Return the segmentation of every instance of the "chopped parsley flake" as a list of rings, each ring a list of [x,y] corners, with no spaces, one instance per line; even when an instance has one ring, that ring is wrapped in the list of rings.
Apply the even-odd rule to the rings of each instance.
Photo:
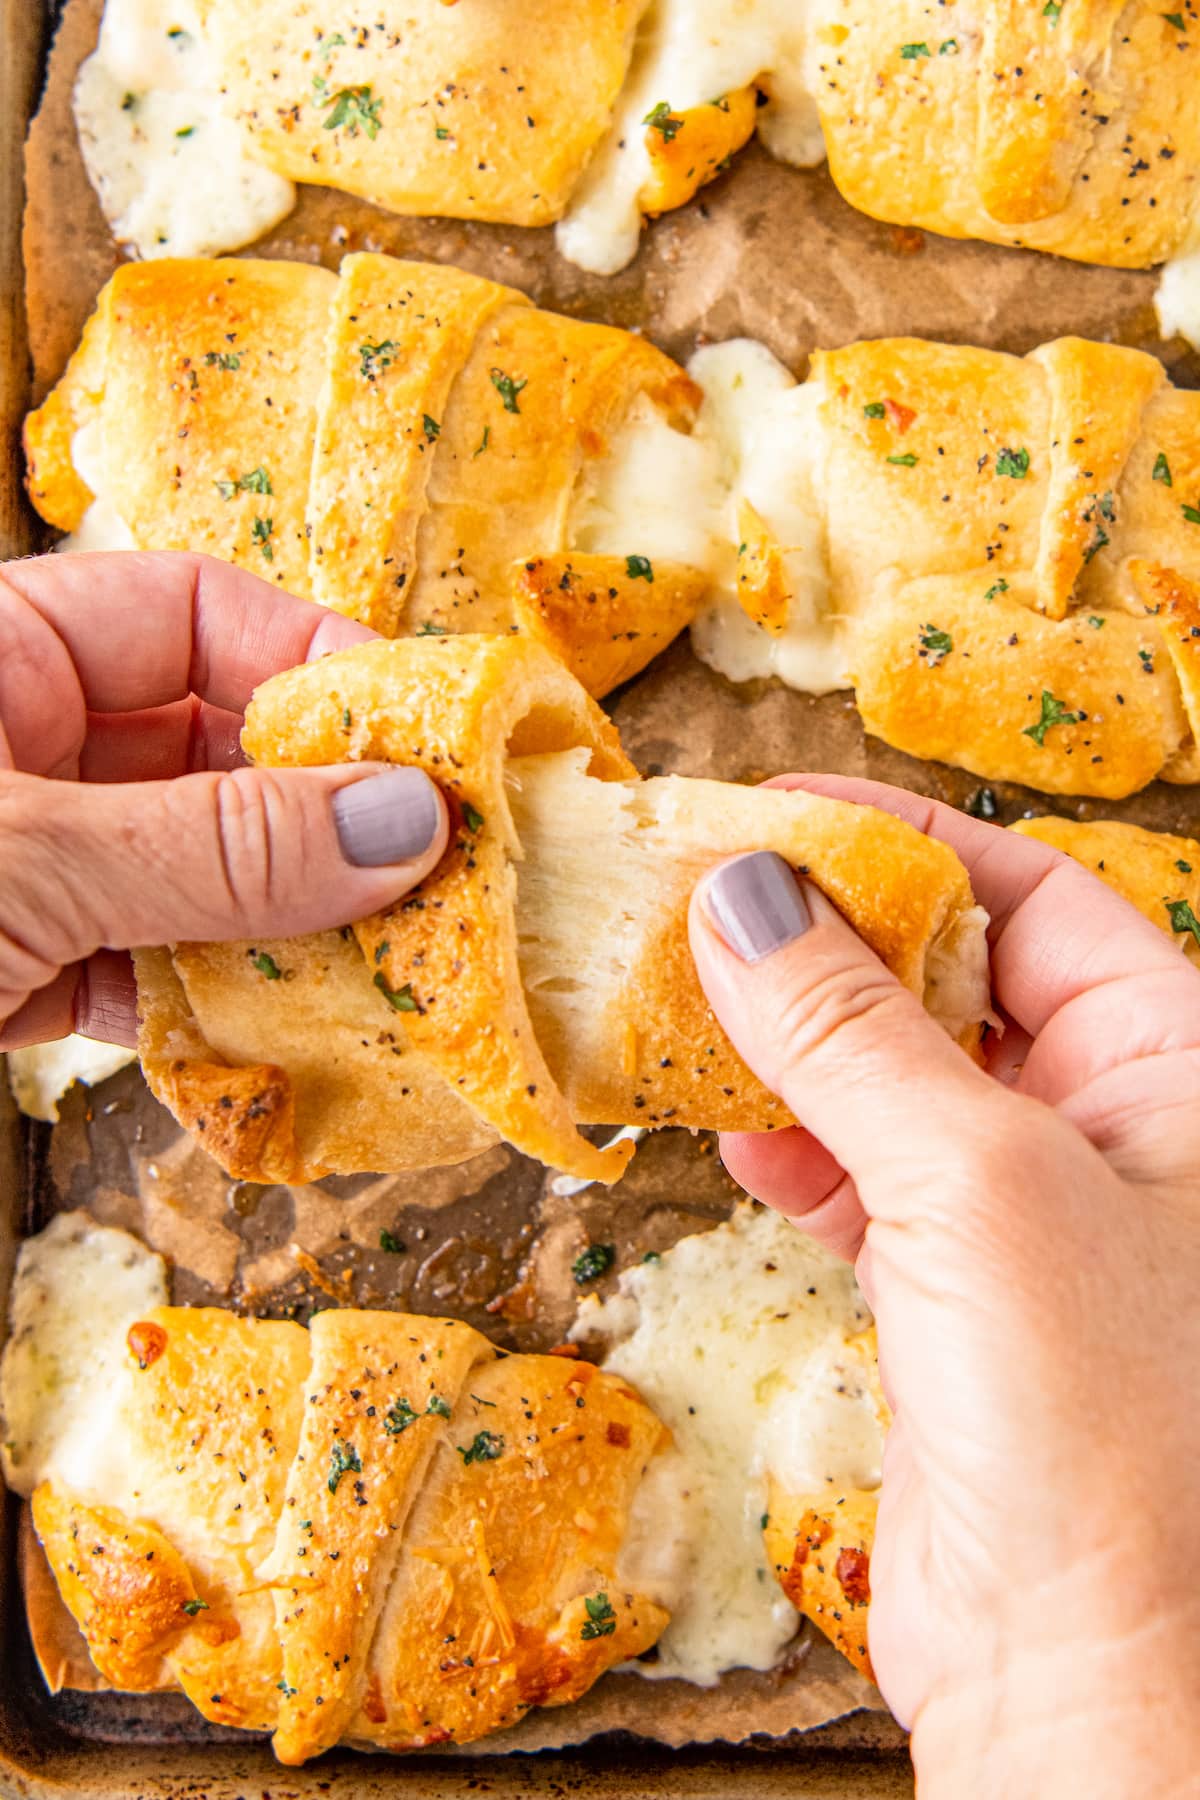
[[[953,648],[952,635],[929,624],[919,627],[920,643],[924,651],[928,653],[927,659],[931,666],[937,666]]]
[[[125,111],[133,110],[137,102],[137,95],[132,92],[127,92],[123,97],[121,104],[121,109]]]
[[[1193,524],[1200,525],[1200,508],[1186,504],[1182,504],[1181,509],[1182,513],[1186,521]]]
[[[442,636],[448,634],[448,628],[427,619],[418,626],[415,635],[419,637],[426,636]]]
[[[451,1419],[451,1408],[448,1402],[435,1394],[430,1397],[426,1410],[427,1414],[441,1417],[447,1420]],[[495,1404],[486,1401],[485,1404]]]
[[[240,491],[252,492],[262,495],[273,496],[273,490],[269,475],[265,468],[261,466],[232,480],[218,480],[215,484],[221,497],[226,500],[230,500]]]
[[[389,1230],[385,1228],[380,1231],[379,1244],[381,1249],[391,1254],[400,1255],[405,1253],[407,1249],[406,1243]]]
[[[1089,563],[1098,551],[1110,543],[1111,539],[1104,527],[1103,521],[1113,522],[1115,515],[1115,506],[1112,492],[1107,492],[1102,496],[1093,496],[1091,505],[1086,508],[1082,516],[1085,522],[1093,524],[1093,538],[1084,551],[1084,563]]]
[[[1165,453],[1159,452],[1154,463],[1152,479],[1170,488],[1174,484],[1168,459]]]
[[[669,103],[665,100],[659,102],[644,116],[642,123],[659,132],[663,138],[664,144],[672,142],[684,125],[684,120],[672,113]]]
[[[998,815],[999,809],[996,794],[990,787],[984,786],[974,791],[966,801],[964,810],[971,817],[987,821],[994,820]]]
[[[939,46],[938,56],[957,55],[959,51],[958,40],[951,38],[942,42]]]
[[[461,1455],[465,1466],[477,1463],[497,1460],[505,1451],[505,1437],[481,1429],[469,1446],[456,1446],[457,1453]]]
[[[206,366],[218,368],[227,371],[235,371],[240,368],[241,361],[240,354],[233,352],[224,352],[210,351],[205,353],[204,360]]]
[[[903,60],[915,60],[929,57],[931,53],[928,44],[923,42],[906,43],[901,46],[900,55]]]
[[[274,558],[274,552],[270,540],[273,528],[273,519],[269,518],[256,517],[253,522],[251,534],[252,542],[257,545],[266,561],[273,562]]]
[[[384,1429],[389,1436],[401,1435],[422,1416],[412,1408],[406,1398],[402,1397],[384,1414]]]
[[[1001,578],[990,588],[986,592],[984,596],[986,600],[991,601],[1001,594],[1005,593],[1009,591],[1009,585],[1005,579]]]
[[[186,139],[191,137],[194,133],[196,128],[193,124],[176,130],[175,135],[176,139]]]
[[[1086,714],[1068,710],[1065,703],[1056,698],[1049,690],[1043,690],[1041,697],[1041,717],[1034,725],[1024,728],[1022,734],[1030,737],[1040,747],[1044,747],[1046,734],[1053,726],[1078,724],[1084,721]]]
[[[275,1685],[285,1698],[290,1698],[295,1697],[298,1691],[295,1687],[290,1685],[285,1678],[281,1678]]]
[[[182,1610],[190,1617],[194,1617],[202,1610],[209,1610],[209,1603],[199,1598],[192,1598],[182,1603]]]
[[[609,1601],[607,1592],[585,1597],[585,1607],[587,1618],[580,1631],[580,1638],[584,1640],[592,1640],[613,1634],[616,1629],[616,1615]]]
[[[392,340],[384,340],[377,343],[364,343],[359,346],[359,352],[361,365],[360,372],[368,381],[374,381],[378,375],[387,369],[395,359],[400,347],[398,343]]]
[[[1186,33],[1188,28],[1184,16],[1178,12],[1173,12],[1169,13],[1163,13],[1162,17],[1177,30]]]
[[[447,140],[450,136],[450,132],[448,128],[438,124],[435,128],[435,135],[438,140]]]
[[[1148,673],[1153,673],[1154,666],[1153,661],[1153,655],[1151,651],[1141,648],[1138,653],[1144,671]]]
[[[351,138],[357,136],[360,129],[373,141],[381,129],[380,112],[384,98],[373,99],[370,84],[342,89],[327,97],[318,91],[318,105],[331,109],[324,123],[324,130],[334,130],[344,127]]]
[[[1185,900],[1173,901],[1165,898],[1163,903],[1167,910],[1172,932],[1181,935],[1190,932],[1199,947],[1200,945],[1200,920],[1189,903]]]
[[[655,1251],[648,1251],[643,1254],[641,1260],[642,1264],[660,1264],[662,1259],[661,1254]]]
[[[484,824],[484,817],[471,803],[463,802],[463,813],[464,821],[469,831],[476,834]]]
[[[916,466],[919,460],[918,456],[910,452],[890,456],[886,459],[889,464],[910,468]]]
[[[1088,619],[1089,625],[1095,629],[1100,629],[1104,627],[1105,623],[1105,617],[1098,615],[1090,615]]]
[[[250,951],[253,967],[268,980],[279,980],[281,976],[281,970],[271,955],[265,952]]]
[[[491,381],[502,399],[505,410],[514,414],[519,414],[518,394],[527,386],[527,379],[516,379],[501,369],[493,367],[490,371]]]
[[[327,60],[331,55],[333,50],[337,47],[344,46],[346,41],[341,34],[335,32],[320,39],[316,47],[316,54]]]
[[[350,731],[352,724],[352,714],[350,708],[344,708],[342,716],[342,721],[343,729]]]
[[[1177,859],[1175,866],[1181,873],[1192,873],[1192,865],[1183,859]]]
[[[885,417],[886,411],[885,404],[881,401],[874,401],[864,405],[863,412],[866,417],[873,419],[881,419]]]
[[[1023,447],[1017,448],[1006,447],[1000,450],[996,464],[996,476],[1022,480],[1026,478],[1030,469],[1031,458],[1029,450]]]
[[[626,557],[626,574],[629,579],[643,579],[650,583],[654,582],[654,574],[652,564],[649,558],[639,555],[631,555]]]
[[[490,426],[485,426],[480,443],[472,454],[473,458],[477,457],[486,451],[488,447],[490,438]]]
[[[1064,0],[1046,0],[1041,16],[1048,18],[1054,26],[1057,26],[1063,7]]]
[[[392,1009],[398,1012],[414,1013],[420,1010],[411,990],[411,984],[405,984],[400,990],[391,990],[382,969],[374,977],[374,985],[381,993]]]
[[[615,1260],[615,1246],[610,1244],[591,1244],[576,1258],[572,1266],[572,1272],[575,1283],[580,1286],[600,1278],[611,1268]]]
[[[441,428],[440,423],[426,412],[423,416],[423,432],[427,441],[432,442],[436,440],[440,434]]]
[[[348,1471],[361,1473],[362,1467],[360,1456],[354,1446],[339,1439],[335,1439],[332,1448],[327,1486],[330,1493],[335,1495],[342,1478]]]

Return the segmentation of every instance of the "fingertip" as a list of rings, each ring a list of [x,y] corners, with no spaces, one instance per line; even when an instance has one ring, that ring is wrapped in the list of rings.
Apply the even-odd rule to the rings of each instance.
[[[440,789],[422,769],[414,766],[384,766],[368,771],[354,770],[355,777],[333,793],[332,806],[336,834],[343,859],[356,869],[389,869],[415,883],[434,867],[446,849],[449,833],[448,809]]]

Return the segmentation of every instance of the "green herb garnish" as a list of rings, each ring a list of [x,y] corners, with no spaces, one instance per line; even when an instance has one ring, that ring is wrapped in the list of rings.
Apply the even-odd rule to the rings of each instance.
[[[1050,19],[1051,23],[1056,26],[1062,11],[1064,0],[1047,0],[1043,8],[1042,16]]]
[[[644,116],[642,123],[659,132],[665,143],[670,143],[682,128],[685,120],[672,114],[669,103],[664,100],[659,102]]]
[[[864,404],[863,412],[866,417],[873,419],[883,419],[886,414],[886,406],[881,400]]]
[[[384,340],[377,343],[364,343],[359,346],[360,364],[360,373],[368,380],[373,382],[377,376],[389,367],[395,359],[400,347],[398,343],[392,340]]]
[[[1200,945],[1200,920],[1187,900],[1172,901],[1164,898],[1163,903],[1167,910],[1172,932],[1181,935],[1190,932],[1199,947]]]
[[[951,38],[942,42],[939,46],[938,56],[957,55],[959,51],[959,45],[957,39]]]
[[[631,555],[626,557],[626,571],[628,579],[643,579],[650,583],[654,581],[653,567],[649,558],[639,555]]]
[[[484,824],[484,816],[470,803],[464,802],[462,810],[465,824],[470,832],[477,833]]]
[[[949,633],[939,629],[931,624],[919,627],[919,637],[922,648],[927,654],[931,666],[937,666],[953,648],[953,640]]]
[[[1155,482],[1161,483],[1169,488],[1173,486],[1173,480],[1168,459],[1165,453],[1159,452],[1154,463],[1152,478]]]
[[[1005,579],[1001,578],[990,588],[986,592],[984,598],[990,602],[1000,595],[1009,591],[1009,585]]]
[[[174,136],[178,139],[186,139],[191,137],[197,128],[193,125],[177,129]]]
[[[1030,737],[1040,747],[1044,747],[1046,734],[1051,727],[1077,724],[1084,721],[1086,714],[1068,710],[1065,703],[1056,698],[1049,690],[1043,690],[1041,697],[1041,717],[1034,725],[1024,728],[1022,734]]]
[[[913,60],[929,57],[931,53],[928,44],[923,42],[907,43],[901,46],[900,55],[903,60]]]
[[[485,426],[480,443],[472,454],[473,459],[486,451],[488,447],[490,438],[490,426]]]
[[[580,1631],[580,1639],[591,1640],[614,1634],[616,1627],[616,1616],[606,1592],[584,1598],[587,1618]]]
[[[199,1598],[192,1598],[182,1603],[182,1610],[190,1617],[194,1617],[202,1610],[209,1610],[209,1603]]]
[[[1028,449],[1006,447],[999,452],[996,465],[996,476],[1024,480],[1029,472],[1031,457]]]
[[[891,455],[886,459],[889,464],[910,468],[916,466],[919,460],[918,456],[910,452],[905,454]]]
[[[1188,28],[1183,14],[1178,12],[1164,13],[1161,16],[1177,30],[1186,33]]]
[[[419,637],[448,635],[448,628],[427,619],[419,625],[414,635]]]
[[[518,380],[498,368],[491,368],[490,373],[491,381],[502,399],[505,410],[514,414],[519,414],[518,394],[527,386],[527,379]]]
[[[615,1260],[615,1246],[610,1244],[591,1244],[575,1260],[572,1265],[573,1278],[577,1285],[583,1285],[604,1275],[612,1266]]]
[[[269,496],[273,495],[273,489],[268,472],[261,466],[232,480],[219,480],[215,484],[221,497],[226,500],[231,500],[239,490]]]
[[[440,423],[425,412],[423,416],[423,432],[427,441],[432,442],[436,440],[440,434],[441,428]]]
[[[389,1230],[385,1228],[380,1231],[379,1244],[381,1249],[391,1254],[400,1255],[407,1252],[407,1244]]]
[[[382,969],[374,977],[374,985],[381,993],[392,1009],[398,1012],[411,1013],[419,1012],[420,1009],[411,991],[411,984],[406,984],[399,990],[390,989]]]
[[[1093,496],[1091,505],[1082,514],[1084,522],[1093,524],[1094,528],[1092,540],[1084,551],[1084,563],[1089,563],[1098,551],[1110,543],[1111,539],[1104,527],[1103,521],[1112,522],[1115,518],[1115,506],[1112,492],[1108,492],[1101,496]]]
[[[973,818],[988,821],[994,820],[998,815],[999,809],[995,792],[990,787],[984,786],[974,791],[966,801],[964,811]]]
[[[412,1408],[406,1398],[401,1398],[384,1414],[384,1427],[387,1434],[392,1436],[401,1435],[422,1416]]]
[[[268,980],[281,980],[281,970],[271,955],[265,952],[250,951],[253,967]]]
[[[274,552],[270,540],[273,529],[273,519],[269,518],[256,517],[253,522],[251,534],[252,542],[258,546],[264,559],[269,562],[274,562]]]
[[[349,1472],[361,1473],[362,1467],[360,1457],[354,1446],[339,1439],[335,1439],[332,1447],[329,1473],[327,1481],[328,1490],[332,1495],[336,1493],[343,1475]]]
[[[426,1410],[427,1414],[441,1417],[447,1420],[451,1419],[451,1408],[448,1402],[436,1394],[430,1397]]]
[[[1193,872],[1191,864],[1182,859],[1178,859],[1174,866],[1181,872],[1186,874]]]
[[[1181,508],[1182,513],[1186,521],[1193,524],[1200,525],[1200,508],[1187,504],[1183,504]]]
[[[286,1678],[281,1678],[275,1685],[285,1698],[296,1697],[298,1690],[287,1682]]]
[[[241,359],[240,354],[233,352],[224,352],[210,351],[205,353],[204,360],[206,366],[218,368],[227,371],[234,371],[240,368]]]
[[[504,1437],[482,1429],[475,1437],[469,1446],[456,1446],[457,1453],[463,1457],[464,1467],[472,1464],[496,1460],[504,1453],[505,1441]]]
[[[324,123],[324,129],[333,130],[345,127],[349,136],[356,137],[361,128],[372,141],[376,138],[381,128],[380,112],[384,98],[373,99],[370,85],[342,89],[327,97],[318,94],[318,104],[331,109]]]
[[[1106,622],[1104,617],[1099,615],[1090,615],[1088,619],[1089,625],[1095,629],[1102,629]]]

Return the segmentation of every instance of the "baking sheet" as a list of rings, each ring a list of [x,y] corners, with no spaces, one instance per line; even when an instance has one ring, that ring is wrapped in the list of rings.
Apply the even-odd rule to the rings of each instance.
[[[85,1204],[101,1219],[134,1229],[174,1261],[175,1298],[298,1317],[332,1301],[456,1312],[511,1348],[544,1349],[561,1340],[575,1308],[570,1262],[588,1240],[615,1243],[618,1267],[727,1215],[736,1194],[707,1138],[667,1132],[643,1146],[623,1183],[565,1200],[554,1195],[545,1172],[508,1149],[495,1149],[454,1171],[328,1182],[291,1191],[229,1182],[174,1126],[130,1070],[91,1093],[76,1089],[54,1131],[33,1134],[42,1211]],[[357,248],[454,262],[525,289],[542,305],[641,330],[683,361],[700,342],[750,334],[801,374],[809,352],[864,337],[910,333],[1020,352],[1067,332],[1131,344],[1161,354],[1177,383],[1200,386],[1200,361],[1181,343],[1157,339],[1151,275],[1096,269],[882,226],[850,212],[824,173],[786,170],[753,146],[691,206],[652,227],[633,266],[605,283],[558,259],[551,232],[398,218],[329,190],[303,189],[295,214],[249,252],[336,264]],[[684,638],[609,703],[628,750],[645,773],[678,772],[751,782],[787,768],[828,769],[885,780],[962,805],[981,784],[976,776],[911,759],[864,735],[849,694],[814,699],[765,681],[735,687],[693,659]],[[102,0],[69,0],[29,145],[25,249],[36,398],[60,375],[98,291],[120,259],[83,172],[69,106],[75,70],[94,42]],[[672,1745],[811,1727],[868,1701],[871,1693],[827,1645],[802,1633],[793,1655],[769,1675],[733,1674],[714,1692],[611,1676],[576,1707],[536,1715],[487,1749],[567,1744],[621,1726]],[[1044,798],[1015,786],[991,783],[1005,822],[1031,810],[1111,817],[1193,834],[1200,828],[1198,791],[1160,784],[1123,803]],[[218,1735],[174,1698],[137,1703],[152,1735],[155,1713],[199,1739]],[[130,1709],[113,1695],[86,1718],[90,1736],[127,1735]],[[864,1742],[899,1743],[897,1730],[878,1716],[864,1726]],[[52,1649],[69,1675],[82,1673],[69,1631]],[[384,1227],[407,1244],[402,1256],[378,1249]]]

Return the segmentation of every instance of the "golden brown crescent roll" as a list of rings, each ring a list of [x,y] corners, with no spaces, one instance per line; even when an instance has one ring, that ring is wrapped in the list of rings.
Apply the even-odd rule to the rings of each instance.
[[[181,1688],[210,1721],[271,1732],[279,1760],[296,1765],[341,1741],[398,1749],[477,1738],[515,1722],[532,1706],[578,1698],[606,1668],[649,1647],[668,1621],[660,1605],[623,1587],[615,1570],[635,1490],[666,1432],[621,1379],[551,1356],[497,1357],[490,1343],[461,1322],[394,1313],[335,1309],[314,1315],[310,1329],[208,1309],[160,1307],[130,1328],[100,1457],[89,1470],[87,1491],[70,1491],[53,1472],[33,1492],[33,1521],[58,1584],[100,1674],[120,1689]]]
[[[1163,930],[1171,934],[1187,958],[1200,965],[1200,840],[1152,831],[1114,821],[1079,822],[1055,817],[1043,817],[1017,821],[1010,829],[1056,847],[1089,868]]]
[[[1058,340],[1022,357],[896,338],[816,354],[802,397],[812,400],[787,448],[796,455],[796,493],[807,494],[807,536],[822,555],[788,583],[777,530],[746,528],[737,599],[767,640],[822,610],[839,639],[866,729],[909,753],[1053,792],[1123,797],[1159,777],[1184,783],[1200,776],[1200,394],[1171,387],[1158,360],[1137,351],[1075,339]]]
[[[964,1048],[974,1048],[989,1007],[984,918],[953,852],[886,814],[805,794],[672,777],[640,781],[604,715],[559,661],[527,638],[463,636],[372,643],[276,677],[259,690],[248,712],[243,743],[256,762],[273,767],[368,759],[420,765],[444,788],[455,821],[449,850],[433,876],[399,904],[349,930],[294,941],[191,945],[138,952],[140,1051],[151,1088],[226,1168],[250,1179],[297,1182],[337,1170],[389,1170],[458,1161],[500,1137],[551,1165],[587,1179],[616,1180],[631,1146],[597,1149],[577,1133],[579,1123],[770,1129],[789,1115],[741,1063],[706,1005],[688,950],[686,912],[695,881],[722,856],[771,847],[815,881]]]
[[[572,561],[571,506],[575,491],[636,407],[682,435],[690,432],[700,394],[681,369],[639,336],[538,311],[518,292],[451,267],[363,254],[346,257],[339,276],[295,262],[199,259],[123,264],[106,287],[64,378],[26,425],[30,494],[41,515],[88,546],[205,550],[361,620],[386,635],[510,629],[522,620],[599,691],[639,670],[693,615],[707,585],[702,571],[643,554],[636,540],[620,553]]]
[[[971,8],[932,8],[919,0],[834,0],[825,10],[818,40],[816,91],[833,179],[849,202],[871,216],[948,235],[1034,248],[1085,261],[1137,268],[1163,260],[1200,242],[1200,16],[1189,3],[1175,12],[1153,0],[1062,0],[1045,5],[983,0]]]
[[[847,1659],[872,1681],[874,1677],[867,1642],[867,1624],[870,1596],[870,1561],[878,1503],[878,1492],[849,1489],[842,1493],[821,1492],[798,1496],[789,1493],[773,1478],[768,1485],[768,1513],[763,1535],[768,1559],[784,1592],[800,1612],[826,1634]]]

